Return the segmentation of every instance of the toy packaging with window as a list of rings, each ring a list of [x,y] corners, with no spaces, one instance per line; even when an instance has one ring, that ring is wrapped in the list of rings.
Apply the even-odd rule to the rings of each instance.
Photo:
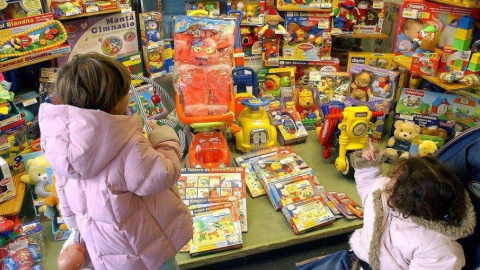
[[[218,1],[206,1],[190,0],[186,0],[185,3],[186,14],[189,15],[191,12],[199,10],[203,10],[209,12],[210,15],[215,16],[219,16],[220,14],[220,2]]]
[[[311,130],[315,129],[317,123],[320,119],[319,114],[315,100],[315,95],[316,97],[315,91],[316,91],[313,87],[308,85],[300,86],[295,87],[294,96],[295,109],[299,114],[302,123],[307,130]]]
[[[415,136],[412,141],[409,152],[409,156],[416,156],[423,157],[429,155],[433,155],[439,149],[444,145],[444,141],[441,137],[429,135],[424,135],[420,134],[420,135]]]
[[[313,0],[309,1],[297,0],[278,0],[276,4],[277,9],[281,11],[314,11],[322,8],[323,9],[328,9],[332,7],[332,3],[331,0]]]
[[[12,20],[17,19],[34,16],[42,14],[42,1],[38,0],[5,0],[0,6],[0,21]]]
[[[248,232],[246,197],[245,172],[244,168],[224,168],[222,169],[212,169],[208,170],[194,169],[183,169],[181,176],[178,181],[177,187],[184,202],[188,205],[209,204],[221,202],[226,202],[232,200],[232,196],[238,198],[239,208],[239,217],[241,224],[241,231]]]
[[[296,235],[310,231],[331,224],[335,219],[335,217],[331,211],[324,203],[320,196],[316,196],[299,202],[288,204],[283,207],[282,211],[288,222]]]
[[[451,120],[455,121],[458,130],[464,130],[470,127],[478,126],[480,114],[480,100],[469,97],[439,93],[428,91],[412,89],[405,88],[407,89],[403,89],[396,107],[396,112],[402,114],[421,114],[434,116],[441,120]]]
[[[161,97],[161,94],[156,92],[151,84],[147,84],[136,87],[136,91],[129,91],[130,98],[127,109],[127,113],[130,115],[138,114],[144,120],[156,120],[166,116],[168,112],[164,102]]]
[[[0,22],[0,34],[3,38],[0,41],[0,68],[6,67],[13,64],[17,64],[37,60],[35,59],[53,55],[70,52],[70,47],[65,43],[67,40],[67,34],[65,28],[59,21],[53,20],[53,15],[50,13],[36,16],[14,20],[7,22]]]
[[[55,18],[62,16],[66,17],[76,15],[83,13],[83,10],[82,1],[74,0],[51,0],[49,5],[50,11],[53,12]]]
[[[234,0],[232,1],[227,1],[227,12],[230,10],[239,10],[243,12],[243,19],[241,23],[242,26],[248,26],[246,25],[255,26],[260,26],[264,24],[265,0]]]
[[[287,12],[284,19],[287,33],[284,37],[284,42],[282,48],[282,59],[307,60],[318,60],[330,57],[331,43],[331,37],[329,32],[326,31],[330,29],[330,17],[328,13],[314,12],[309,13],[303,12]]]
[[[195,256],[237,248],[242,248],[242,235],[238,211],[234,202],[224,202],[192,209],[191,212],[193,219],[193,237],[189,245],[189,252],[191,256]]]
[[[58,58],[58,64],[61,66],[78,54],[82,54],[90,52],[96,52],[111,57],[132,53],[140,51],[137,40],[136,22],[134,12],[128,12],[115,14],[95,16],[66,21],[64,24],[68,34],[68,42],[72,48],[71,54]]]
[[[145,46],[143,48],[144,61],[145,65],[145,69],[149,77],[149,78],[153,78],[160,77],[168,73],[171,73],[173,68],[173,50],[171,45],[169,41],[164,40],[157,42],[156,47],[151,47],[149,48]]]
[[[434,42],[437,48],[443,48],[447,46],[455,47],[454,42],[459,45],[466,44],[471,40],[471,30],[469,36],[464,36],[459,39],[455,36],[463,34],[460,32],[468,32],[468,29],[462,28],[473,28],[473,25],[464,25],[460,22],[465,20],[473,14],[473,9],[459,7],[433,2],[414,0],[406,0],[401,6],[397,23],[393,52],[398,55],[402,55],[410,57],[415,53],[424,53],[422,47],[426,46],[422,37],[428,37],[432,35],[428,33],[434,33]],[[469,47],[461,49],[463,51],[468,50]]]
[[[257,197],[266,194],[266,192],[262,185],[262,184],[254,169],[253,164],[257,161],[265,158],[271,156],[282,153],[285,154],[291,153],[295,153],[291,147],[287,146],[288,147],[274,147],[251,152],[235,158],[235,163],[236,165],[245,169],[245,181],[249,191],[252,197]]]
[[[310,81],[317,89],[315,98],[318,106],[326,102],[334,100],[338,101],[343,102],[349,91],[350,83],[350,74],[346,72],[318,72],[318,77],[316,72],[310,72]]]
[[[313,70],[325,72],[335,72],[340,71],[340,61],[336,58],[332,58],[328,60],[325,59],[317,61],[303,61],[283,59],[280,60],[280,67],[295,67],[295,85],[304,85],[309,84],[309,71]]]
[[[346,35],[359,34],[378,35],[382,33],[383,22],[385,17],[385,2],[381,1],[362,0],[358,1],[346,0],[333,0],[332,19],[332,35]]]
[[[231,68],[233,64],[233,51],[235,22],[230,20],[222,20],[204,17],[200,17],[178,16],[175,21],[175,31],[174,35],[175,43],[174,53],[175,73],[175,86],[182,98],[181,102],[186,116],[199,116],[218,115],[226,113],[229,109],[229,105],[232,101],[233,86],[231,72]]]
[[[308,138],[308,134],[306,130],[301,121],[299,114],[293,108],[289,108],[281,109],[273,108],[268,111],[271,124],[277,127],[278,141],[280,145],[288,145],[305,142]]]
[[[363,101],[367,101],[378,98],[383,99],[392,100],[395,95],[399,76],[398,72],[391,71],[384,69],[368,66],[356,64],[350,68],[350,72],[352,75],[350,89],[350,98],[358,99]]]
[[[9,166],[5,159],[4,159],[0,157],[0,174],[1,172],[0,179],[1,177],[0,183],[1,181],[0,190],[0,203],[3,202],[7,201],[14,198],[16,195],[16,191],[14,185],[12,176],[10,172]]]
[[[269,184],[270,189],[271,199],[274,209],[277,210],[282,209],[285,205],[302,201],[307,199],[316,195],[318,186],[315,182],[315,177],[310,174],[304,174],[296,176]]]
[[[145,12],[139,14],[140,33],[141,35],[142,45],[148,49],[157,47],[163,44],[158,43],[163,40],[163,23],[162,14],[159,12],[155,12]]]
[[[280,50],[281,44],[283,37],[286,33],[286,31],[282,24],[284,20],[274,8],[270,8],[266,10],[264,18],[264,24],[258,32],[258,36],[262,38],[262,57],[263,65],[268,67],[279,66]]]
[[[472,53],[471,51],[459,51],[454,49],[449,46],[445,46],[441,55],[440,63],[439,65],[438,72],[454,72],[458,74],[465,74],[466,71],[469,64],[470,57]]]
[[[28,134],[28,129],[25,124],[25,120],[21,120],[7,126],[3,129],[0,138],[0,156],[5,159],[9,166],[12,175],[16,175],[26,170],[23,161],[23,155],[31,152],[30,141]]]
[[[266,68],[260,69],[257,73],[257,78],[259,85],[259,93],[260,97],[266,98],[272,100],[276,100],[280,99],[282,91],[293,91],[295,86],[295,82],[294,78],[295,70],[293,67],[287,67],[285,68]]]

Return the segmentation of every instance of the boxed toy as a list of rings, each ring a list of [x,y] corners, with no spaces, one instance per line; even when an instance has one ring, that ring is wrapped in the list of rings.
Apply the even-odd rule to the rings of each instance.
[[[404,88],[402,91],[396,107],[395,112],[408,115],[415,114],[420,114],[437,117],[440,120],[446,121],[451,120],[455,121],[456,125],[456,130],[461,131],[465,130],[470,127],[478,126],[480,118],[480,100],[469,97],[439,93],[435,92],[412,89]]]
[[[317,88],[315,99],[318,107],[325,102],[335,100],[343,102],[349,91],[350,83],[350,74],[346,72],[319,72],[318,75],[314,72],[310,72],[310,82],[314,84]]]
[[[309,61],[302,61],[283,59],[280,60],[280,67],[295,67],[295,85],[304,85],[309,84],[309,71],[313,70],[325,72],[335,72],[340,71],[340,62],[337,58],[333,58],[329,60]]]
[[[197,208],[191,210],[193,221],[193,237],[189,245],[189,251],[191,256],[195,256],[237,248],[242,248],[242,234],[240,226],[240,220],[238,214],[238,210],[235,209],[235,204],[231,202],[226,202]]]
[[[408,73],[406,69],[398,65],[394,60],[395,54],[391,53],[382,53],[360,52],[353,52],[349,51],[348,54],[347,71],[355,64],[361,64],[367,66],[371,66],[389,70],[392,71],[399,72],[399,79],[398,83],[397,92],[399,94],[401,89],[405,84]]]
[[[4,127],[0,136],[0,156],[5,159],[10,167],[10,171],[12,175],[19,174],[25,170],[23,159],[22,157],[23,155],[31,152],[30,143],[29,139],[27,135],[27,130],[24,119]]]
[[[318,109],[316,105],[315,98],[316,94],[315,93],[316,90],[312,86],[307,85],[303,86],[299,86],[295,88],[294,95],[294,99],[295,109],[299,114],[302,123],[306,130],[312,130],[316,128],[316,125],[319,120],[319,114]]]
[[[427,135],[417,135],[413,138],[409,151],[409,156],[413,157],[417,156],[424,157],[422,156],[432,155],[436,153],[438,149],[440,149],[444,144],[444,140],[441,138],[437,136]]]
[[[417,0],[405,0],[400,10],[396,28],[396,32],[393,51],[396,55],[412,56],[414,52],[424,52],[419,43],[420,41],[419,35],[423,29],[423,36],[427,36],[428,26],[433,26],[435,30],[435,37],[432,44],[438,48],[442,48],[446,46],[453,46],[457,32],[464,32],[459,24],[459,20],[464,16],[470,16],[474,14],[474,9],[463,8],[451,5],[447,5],[440,3]],[[468,41],[468,36],[463,38]],[[423,43],[422,47],[428,45]]]
[[[185,3],[186,14],[189,15],[192,11],[203,10],[208,11],[210,15],[215,16],[219,16],[220,14],[220,2],[218,1],[208,1],[190,0],[186,0]]]
[[[274,209],[277,210],[282,209],[285,205],[302,201],[307,199],[316,195],[318,186],[315,182],[315,177],[312,175],[307,173],[307,174],[298,175],[290,178],[273,182],[269,184],[270,196]]]
[[[325,196],[329,199],[328,200],[332,202],[332,203],[338,210],[342,215],[348,219],[356,219],[359,217],[351,211],[351,209],[347,208],[347,205],[346,205],[337,199],[338,197],[336,192],[325,192]],[[361,208],[359,208],[356,212],[360,213]]]
[[[330,28],[329,13],[313,12],[287,12],[285,16],[285,28],[288,34],[284,36],[284,40],[282,54],[282,59],[307,60],[317,60],[330,57],[331,43],[332,40],[329,32],[327,32]]]
[[[470,57],[472,53],[471,51],[458,51],[454,49],[449,46],[445,46],[441,55],[440,66],[439,64],[438,72],[450,72],[454,71],[459,74],[464,74],[469,64]]]
[[[46,2],[50,4],[49,5],[50,11],[53,12],[55,18],[62,16],[66,17],[76,15],[83,13],[83,8],[82,3],[81,1],[73,0],[66,0],[68,1],[60,0],[52,0]]]
[[[252,197],[257,197],[266,194],[266,192],[261,183],[253,167],[254,162],[264,158],[278,154],[282,154],[294,153],[294,150],[290,147],[272,147],[274,148],[263,149],[242,155],[234,159],[236,165],[245,169],[245,181],[248,188]]]
[[[136,28],[136,22],[134,12],[121,13],[108,15],[90,17],[71,20],[65,22],[65,28],[68,33],[68,42],[72,48],[72,52],[67,56],[58,58],[58,63],[61,67],[74,56],[78,54],[83,54],[89,52],[96,52],[107,56],[114,57],[125,54],[137,52],[139,51]]]
[[[89,13],[103,11],[108,10],[115,9],[119,6],[117,0],[104,0],[100,1],[96,0],[82,0],[83,5],[83,9],[85,13]]]
[[[441,54],[437,53],[422,53],[420,54],[413,54],[412,59],[410,70],[410,72],[420,75],[433,76],[436,74],[440,63]]]
[[[384,69],[368,66],[356,64],[351,67],[350,72],[352,75],[349,96],[351,98],[358,99],[364,101],[368,101],[373,98],[381,98],[391,100],[395,97],[395,93],[397,86],[399,76],[398,72],[391,71]]]
[[[282,211],[288,222],[296,235],[320,228],[321,227],[331,224],[335,219],[335,217],[329,208],[325,206],[321,198],[317,196],[299,202],[288,204],[283,207]]]
[[[16,195],[16,191],[14,185],[12,176],[10,172],[9,166],[6,161],[6,160],[0,157],[0,203],[7,201],[14,198]]]
[[[227,13],[231,10],[241,10],[244,16],[241,25],[251,25],[258,26],[263,25],[264,21],[265,1],[263,0],[234,0],[232,1],[227,1]]]
[[[133,75],[144,76],[143,73],[144,72],[142,60],[140,53],[141,52],[135,52],[129,54],[121,55],[117,56],[116,60],[126,66],[132,76]]]
[[[260,97],[266,98],[272,100],[279,99],[282,88],[286,88],[291,90],[295,87],[294,78],[295,69],[291,67],[285,68],[264,68],[258,71],[257,72],[257,78],[259,85],[259,93]]]
[[[348,35],[359,34],[378,35],[382,33],[383,22],[385,17],[385,2],[381,1],[361,0],[354,1],[350,0],[333,0],[332,21],[332,35]]]
[[[212,203],[230,201],[232,196],[238,197],[240,214],[241,230],[244,232],[248,232],[246,196],[245,173],[244,168],[224,168],[222,169],[214,169],[210,170],[204,169],[183,169],[181,176],[178,181],[177,186],[181,197],[187,205]]]
[[[281,145],[288,145],[292,144],[305,142],[308,138],[308,134],[306,130],[301,121],[299,114],[293,109],[287,108],[283,109],[272,109],[268,111],[269,118],[272,125],[276,126],[278,133],[278,140]]]
[[[32,121],[36,118],[38,114],[41,101],[41,100],[40,96],[35,92],[31,91],[23,94],[17,95],[16,95],[13,102],[17,108],[21,115],[22,119],[24,119],[27,123]]]
[[[278,10],[283,11],[316,11],[322,9],[328,9],[332,7],[332,3],[331,0],[312,0],[308,1],[290,0],[278,0],[276,6]]]
[[[131,115],[138,114],[143,118],[141,119],[154,120],[159,119],[166,116],[168,113],[166,106],[161,97],[161,93],[157,92],[151,84],[145,84],[135,88],[136,91],[130,91],[130,100],[128,104],[127,110],[127,114]]]
[[[173,71],[173,51],[171,45],[169,41],[161,41],[157,43],[157,47],[150,47],[152,48],[143,47],[143,51],[145,67],[146,71],[149,75],[149,78],[155,78],[160,77],[164,75]]]
[[[42,0],[5,0],[0,6],[0,21],[8,20],[21,19],[21,18],[34,16],[42,14]]]
[[[159,46],[158,42],[163,41],[163,33],[162,14],[159,12],[150,11],[152,12],[145,12],[139,14],[139,19],[141,38],[143,46],[147,47],[147,49],[154,48]]]
[[[0,128],[4,128],[12,124],[21,120],[22,118],[20,112],[15,105],[13,101],[3,101],[0,105],[0,109],[4,111],[3,112],[0,116]]]
[[[262,42],[260,38],[259,40],[258,34],[258,30],[259,30],[257,26],[241,26],[240,30],[242,43],[242,47],[246,58],[247,57],[257,55],[261,55],[262,53]],[[260,58],[260,65],[261,63],[261,57]]]

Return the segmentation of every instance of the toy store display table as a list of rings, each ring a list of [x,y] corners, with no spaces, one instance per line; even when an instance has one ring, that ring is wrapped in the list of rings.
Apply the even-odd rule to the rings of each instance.
[[[182,269],[188,269],[207,265],[269,251],[294,245],[351,232],[363,225],[362,220],[357,220],[349,221],[344,218],[336,220],[334,223],[323,228],[304,234],[298,235],[294,235],[293,231],[280,211],[275,211],[267,196],[252,198],[247,193],[248,232],[243,233],[243,248],[196,257],[192,257],[187,253],[182,253],[177,255],[177,262]],[[322,149],[317,140],[315,132],[311,131],[307,142],[303,144],[294,145],[293,147],[306,163],[313,168],[320,182],[327,191],[332,191],[343,192],[349,196],[357,202],[360,202],[359,197],[356,191],[355,182],[344,178],[336,170],[334,165],[323,159],[321,155]],[[240,155],[234,152],[234,156]]]
[[[26,187],[25,188],[25,183],[20,180],[20,179],[23,174],[18,174],[14,176],[13,175],[13,179],[16,192],[16,197],[8,201],[4,202],[0,204],[0,216],[7,216],[5,217],[16,215],[20,212],[24,198]]]
[[[450,83],[452,84],[442,82],[438,77],[434,76],[424,76],[422,75],[421,77],[426,80],[446,90],[451,92],[456,91],[468,89],[473,87],[462,83]],[[406,69],[410,70],[411,65],[411,61],[405,61],[396,57],[395,56],[394,61],[394,62]]]

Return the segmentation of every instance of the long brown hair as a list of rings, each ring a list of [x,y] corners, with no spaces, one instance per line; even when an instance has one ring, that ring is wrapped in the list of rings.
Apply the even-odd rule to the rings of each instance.
[[[96,109],[111,113],[115,107],[128,93],[130,87],[131,79],[128,69],[125,66],[111,58],[97,53],[87,53],[89,54],[78,55],[60,69],[57,77],[56,88],[56,94],[62,103],[86,109]]]
[[[406,218],[413,216],[420,217],[429,220],[443,220],[452,225],[457,225],[466,213],[465,191],[463,186],[456,176],[447,168],[432,157],[429,156],[425,157],[411,157],[407,159],[399,159],[395,165],[393,163],[387,175],[393,180],[389,190],[391,194],[388,203],[390,207],[399,211]]]

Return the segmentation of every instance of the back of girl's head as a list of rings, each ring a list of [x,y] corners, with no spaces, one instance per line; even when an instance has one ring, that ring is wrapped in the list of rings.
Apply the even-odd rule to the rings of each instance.
[[[452,225],[456,225],[460,222],[466,211],[465,200],[465,191],[461,183],[455,175],[447,168],[432,157],[411,157],[407,159],[399,159],[396,164],[392,164],[390,169],[388,175],[392,180],[391,193],[388,203],[391,207],[402,213],[404,217],[414,216],[423,218],[429,220],[444,220]]]
[[[97,53],[89,53],[76,56],[59,70],[56,85],[56,94],[62,103],[85,109],[97,109],[105,112],[110,113],[115,107],[128,93],[130,86],[131,80],[129,72],[125,66],[111,58]]]

